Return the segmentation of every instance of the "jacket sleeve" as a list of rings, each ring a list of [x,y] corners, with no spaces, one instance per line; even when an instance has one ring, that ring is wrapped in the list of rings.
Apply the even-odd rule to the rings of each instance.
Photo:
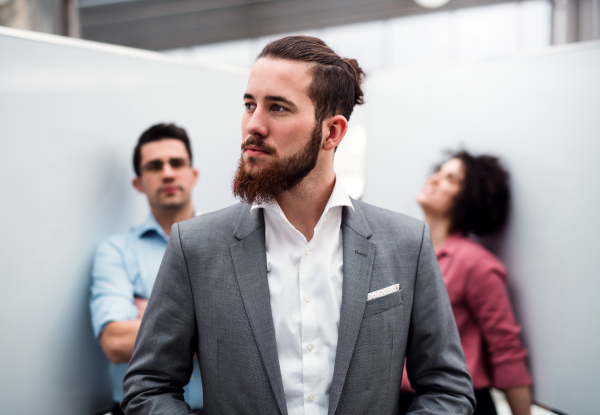
[[[124,396],[122,404],[125,415],[192,414],[192,410],[184,400],[184,386],[189,382],[193,369],[193,358],[197,345],[197,334],[193,300],[186,262],[184,257],[179,234],[179,227],[176,223],[172,229],[167,248],[146,310],[139,330],[131,360],[124,378]]]
[[[468,372],[457,328],[444,282],[441,275],[431,240],[429,226],[425,224],[424,228],[415,281],[412,312],[406,357],[406,365],[409,381],[416,394],[408,413],[416,415],[435,414],[452,414],[471,415],[474,409],[475,401],[471,378]]]

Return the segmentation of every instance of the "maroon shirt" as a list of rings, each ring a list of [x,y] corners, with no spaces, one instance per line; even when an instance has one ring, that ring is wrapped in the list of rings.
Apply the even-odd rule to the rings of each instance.
[[[515,320],[506,288],[506,271],[501,261],[480,245],[470,239],[457,235],[451,235],[436,254],[453,310],[469,372],[472,376],[474,389],[480,389],[492,386],[499,389],[504,389],[530,385],[532,381],[525,362],[527,352],[519,340],[520,327]],[[405,369],[401,390],[411,391]]]

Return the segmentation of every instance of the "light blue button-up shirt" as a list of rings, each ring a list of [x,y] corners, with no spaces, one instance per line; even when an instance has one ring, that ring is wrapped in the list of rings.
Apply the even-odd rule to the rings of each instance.
[[[169,238],[151,213],[146,221],[137,227],[132,227],[126,232],[110,236],[99,245],[93,262],[90,306],[93,328],[96,339],[99,339],[100,334],[109,322],[135,320],[138,316],[138,311],[134,303],[134,296],[149,299]],[[201,409],[203,405],[203,395],[198,361],[194,360],[193,373],[189,383],[184,389],[184,400],[194,409]],[[112,365],[113,377],[113,399],[119,403],[123,397],[123,380],[128,363]]]

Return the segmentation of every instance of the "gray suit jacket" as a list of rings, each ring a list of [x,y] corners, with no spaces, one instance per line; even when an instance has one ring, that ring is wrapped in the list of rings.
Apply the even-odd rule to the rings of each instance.
[[[263,210],[250,214],[250,205],[240,204],[217,212],[200,216],[173,226],[167,249],[143,319],[125,379],[123,407],[126,414],[192,414],[183,397],[183,387],[190,379],[194,354],[198,355],[204,391],[204,411],[205,415],[226,414],[288,415],[278,357],[267,276]],[[343,246],[343,290],[335,366],[330,392],[329,415],[397,414],[404,360],[406,355],[409,379],[417,394],[411,409],[412,414],[471,414],[474,406],[473,391],[448,297],[433,250],[428,226],[420,221],[353,200],[355,212],[344,206],[342,222]],[[400,283],[401,291],[367,302],[367,293]]]

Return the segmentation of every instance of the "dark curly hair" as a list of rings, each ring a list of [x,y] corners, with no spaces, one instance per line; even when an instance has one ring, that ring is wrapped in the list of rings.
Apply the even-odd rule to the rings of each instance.
[[[456,196],[451,213],[450,233],[474,234],[478,236],[491,235],[501,230],[506,223],[509,214],[510,198],[509,175],[498,158],[488,155],[475,156],[464,150],[450,154],[449,160],[455,158],[462,161],[464,172],[464,177],[459,194]]]

